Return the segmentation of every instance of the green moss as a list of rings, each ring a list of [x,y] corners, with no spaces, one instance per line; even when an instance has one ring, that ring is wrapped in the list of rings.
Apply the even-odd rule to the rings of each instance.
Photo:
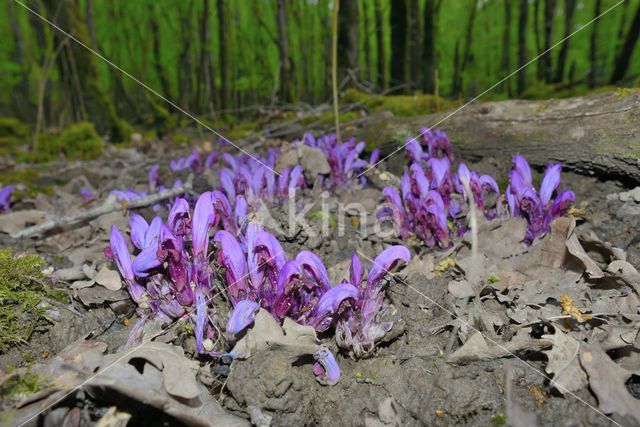
[[[20,199],[26,197],[33,197],[39,194],[53,195],[54,185],[51,183],[45,183],[40,172],[33,168],[28,167],[13,170],[4,174],[0,179],[0,184],[5,185],[13,184],[11,185],[21,184],[22,186],[18,187],[13,194],[11,198]]]
[[[16,370],[15,367],[8,367],[6,375],[10,378],[0,386],[0,398],[6,398],[26,396],[36,393],[44,389],[50,381],[48,378],[44,378],[38,373],[32,372],[32,367],[27,367],[24,373],[20,375],[14,374]]]
[[[180,146],[185,145],[190,142],[192,138],[188,135],[184,133],[178,131],[171,133],[168,137],[169,140],[176,145]]]
[[[366,108],[371,111],[391,111],[397,117],[410,117],[429,114],[454,108],[460,105],[460,101],[452,101],[430,94],[400,95],[383,96],[377,95],[369,95],[361,92],[355,89],[347,89],[343,97],[343,102],[350,103],[360,103]]]
[[[328,111],[317,115],[313,115],[305,117],[300,120],[300,123],[305,126],[318,123],[331,125],[335,123],[333,111]],[[346,123],[354,120],[360,117],[359,112],[355,111],[347,111],[339,114],[339,118],[341,123]]]
[[[614,94],[615,96],[620,98],[624,98],[632,94],[637,92],[639,90],[636,88],[628,88],[620,87],[615,90]]]
[[[497,427],[505,425],[507,420],[505,415],[502,413],[495,413],[497,414],[492,415],[490,419],[491,425]]]
[[[22,147],[28,144],[29,131],[28,127],[17,119],[10,117],[0,117],[0,156],[8,156],[20,151]]]
[[[45,284],[42,269],[45,263],[43,259],[35,255],[27,255],[15,258],[10,248],[0,249],[0,354],[8,351],[11,347],[21,343],[27,342],[38,322],[44,318],[43,308],[39,306],[45,296],[60,299],[62,296],[58,290],[54,290]]]
[[[96,132],[92,123],[86,122],[80,122],[69,125],[62,130],[59,135],[51,133],[41,133],[38,137],[38,148],[36,152],[31,154],[32,160],[39,162],[46,162],[54,160],[62,155],[69,160],[89,160],[97,158],[104,152],[104,143],[102,139]]]

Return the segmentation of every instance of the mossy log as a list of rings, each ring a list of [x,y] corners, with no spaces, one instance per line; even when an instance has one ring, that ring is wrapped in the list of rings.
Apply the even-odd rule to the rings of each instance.
[[[421,127],[434,126],[444,130],[448,133],[458,156],[470,160],[492,157],[499,161],[507,161],[517,153],[525,155],[532,166],[541,169],[551,162],[563,162],[564,168],[581,174],[597,176],[606,179],[616,179],[632,185],[640,185],[640,89],[619,89],[615,91],[580,97],[539,101],[513,100],[472,104],[455,113],[455,110],[407,119],[388,120],[384,129],[378,128],[374,143],[383,147],[383,152],[390,153],[406,140],[419,134]],[[400,151],[392,159],[398,156],[406,158]],[[362,132],[366,131],[367,124],[363,124]]]

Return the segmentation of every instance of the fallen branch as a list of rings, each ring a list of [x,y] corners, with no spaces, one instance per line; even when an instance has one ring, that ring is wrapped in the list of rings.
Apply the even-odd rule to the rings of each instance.
[[[89,210],[76,213],[57,219],[53,219],[24,229],[11,235],[15,239],[30,237],[42,234],[48,231],[59,227],[63,227],[71,224],[96,218],[109,213],[122,209],[132,209],[144,207],[152,205],[160,201],[190,192],[192,185],[193,175],[190,175],[185,183],[179,186],[160,192],[152,194],[137,200],[126,203],[117,201],[113,197],[109,197],[102,205]]]

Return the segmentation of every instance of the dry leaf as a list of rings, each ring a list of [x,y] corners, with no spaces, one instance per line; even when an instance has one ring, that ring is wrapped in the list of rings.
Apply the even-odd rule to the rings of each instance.
[[[559,330],[553,335],[546,335],[542,338],[552,341],[553,345],[551,349],[543,352],[547,355],[549,361],[546,368],[546,372],[553,375],[553,384],[562,394],[576,391],[587,385],[587,376],[580,365],[579,356],[580,343],[569,335]]]
[[[599,405],[599,409],[608,414],[614,413],[624,417],[629,417],[635,421],[635,423],[640,423],[640,401],[632,396],[627,389],[626,381],[633,374],[618,365],[600,348],[594,345],[582,344],[580,352],[580,361],[582,366],[588,374],[589,383],[590,387],[598,399]]]
[[[544,339],[515,338],[511,341],[507,342],[496,342],[486,341],[484,337],[480,332],[476,332],[457,350],[447,358],[447,362],[452,363],[463,363],[481,360],[489,360],[504,357],[513,356],[516,352],[524,350],[540,350],[552,345],[551,341]]]

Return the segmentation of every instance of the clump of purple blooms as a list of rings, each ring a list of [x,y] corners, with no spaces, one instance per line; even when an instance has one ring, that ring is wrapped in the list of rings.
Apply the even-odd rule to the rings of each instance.
[[[253,322],[253,316],[261,306],[281,323],[286,316],[300,324],[313,326],[318,332],[324,332],[335,326],[338,345],[356,357],[360,358],[372,355],[376,342],[391,329],[392,322],[382,322],[385,309],[382,288],[382,278],[400,261],[409,262],[410,256],[408,249],[402,246],[391,246],[376,257],[368,276],[364,276],[364,269],[357,254],[353,254],[349,280],[331,285],[325,265],[315,254],[306,250],[299,252],[295,258],[288,260],[281,245],[274,236],[256,224],[248,224],[243,244],[225,230],[218,231],[213,239],[217,247],[217,262],[225,267],[229,298],[234,308],[226,328],[229,338],[233,339]]]
[[[0,188],[0,213],[5,213],[9,211],[10,207],[10,201],[11,195],[14,190],[14,186],[8,185]]]
[[[558,191],[560,183],[562,164],[549,164],[544,174],[539,191],[533,186],[530,167],[524,156],[516,155],[513,159],[513,168],[509,174],[509,183],[505,195],[511,216],[524,218],[527,222],[525,241],[530,243],[543,236],[550,230],[551,223],[555,218],[565,215],[575,200],[575,194],[570,190]]]
[[[375,149],[371,154],[368,162],[360,157],[365,148],[365,141],[358,141],[353,137],[345,141],[338,141],[337,134],[329,134],[316,138],[312,134],[308,133],[303,136],[302,142],[306,145],[321,150],[325,155],[331,170],[328,178],[321,177],[324,185],[330,188],[343,187],[347,187],[356,183],[364,184],[366,180],[364,176],[357,178],[359,174],[371,165],[375,165],[378,161],[379,157],[379,149]]]
[[[286,168],[280,172],[279,177],[275,171],[275,162],[280,153],[278,150],[270,149],[265,157],[252,157],[245,154],[237,157],[232,156],[226,153],[220,156],[227,166],[220,169],[219,178],[220,190],[224,192],[230,201],[236,200],[238,196],[243,196],[247,203],[254,207],[261,202],[279,203],[306,185],[302,168],[299,164],[292,168]]]
[[[352,259],[350,279],[333,285],[321,260],[310,251],[302,251],[293,259],[289,259],[277,239],[258,224],[244,224],[246,212],[232,211],[225,194],[215,189],[199,196],[192,213],[186,199],[176,199],[165,222],[158,215],[149,223],[139,215],[132,214],[130,222],[130,245],[117,227],[113,226],[107,255],[115,261],[132,298],[138,305],[139,322],[134,326],[129,340],[130,344],[140,341],[145,321],[156,318],[166,321],[187,317],[193,326],[198,352],[215,356],[220,355],[217,344],[221,335],[215,308],[210,302],[216,294],[225,292],[233,308],[226,327],[227,337],[233,341],[251,324],[258,309],[263,308],[281,323],[287,317],[303,325],[310,325],[320,333],[335,327],[338,345],[354,357],[368,357],[374,352],[375,344],[391,329],[392,323],[384,318],[389,308],[384,304],[383,281],[386,274],[400,261],[409,262],[409,250],[402,246],[392,246],[376,257],[367,277],[357,254]],[[313,369],[320,383],[335,384],[341,375],[334,357],[325,347],[315,353],[316,361]],[[220,278],[215,272],[215,264],[225,268]],[[210,239],[210,229],[223,226]]]
[[[390,185],[383,190],[388,205],[377,214],[381,218],[391,218],[398,234],[404,239],[414,235],[431,247],[437,245],[442,248],[448,247],[452,237],[463,234],[468,228],[466,221],[467,213],[470,208],[468,198],[472,196],[477,208],[488,219],[493,219],[503,214],[501,193],[495,179],[489,175],[482,175],[470,170],[464,163],[460,163],[456,174],[451,173],[452,145],[443,131],[423,129],[421,140],[413,139],[407,145],[407,153],[411,163],[401,178],[400,191]],[[574,192],[566,190],[556,194],[560,181],[561,164],[551,164],[546,170],[539,193],[533,186],[530,168],[524,157],[518,155],[513,158],[514,167],[509,175],[510,183],[505,195],[510,215],[527,219],[525,242],[529,244],[549,231],[551,222],[554,218],[564,215],[575,200]]]

